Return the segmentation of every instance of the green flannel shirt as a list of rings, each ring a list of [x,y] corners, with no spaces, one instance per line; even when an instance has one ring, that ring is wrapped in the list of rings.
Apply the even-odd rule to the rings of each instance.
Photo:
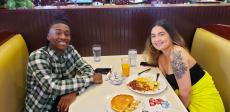
[[[56,53],[52,48],[48,47],[43,47],[31,53],[29,57],[29,61],[27,67],[27,93],[25,101],[25,111],[34,112],[43,112],[50,111],[54,103],[54,101],[58,96],[75,91],[79,94],[83,92],[88,87],[89,87],[93,80],[92,75],[93,75],[93,71],[92,67],[83,60],[79,54],[74,48],[73,46],[69,45],[62,55]]]

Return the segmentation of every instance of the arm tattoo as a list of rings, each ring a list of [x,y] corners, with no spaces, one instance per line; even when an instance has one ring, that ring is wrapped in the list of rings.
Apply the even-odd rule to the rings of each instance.
[[[172,58],[171,63],[173,71],[173,72],[176,78],[178,79],[182,78],[182,76],[186,71],[188,67],[187,67],[183,61],[182,54],[181,56],[181,51],[174,51],[172,55],[173,59]]]

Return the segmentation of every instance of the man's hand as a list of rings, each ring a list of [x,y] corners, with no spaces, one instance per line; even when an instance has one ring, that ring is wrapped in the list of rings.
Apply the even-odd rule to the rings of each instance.
[[[94,84],[101,84],[103,82],[102,78],[102,74],[98,73],[94,73],[93,78],[93,79]]]
[[[62,96],[59,101],[57,107],[58,112],[68,112],[69,107],[74,100],[75,100],[77,96],[76,92],[73,92]]]

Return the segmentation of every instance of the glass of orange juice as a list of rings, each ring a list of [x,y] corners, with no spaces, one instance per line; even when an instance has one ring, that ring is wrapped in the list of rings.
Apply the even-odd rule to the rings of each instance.
[[[121,58],[122,68],[122,74],[127,77],[130,75],[130,65],[128,57],[124,57],[126,58]]]

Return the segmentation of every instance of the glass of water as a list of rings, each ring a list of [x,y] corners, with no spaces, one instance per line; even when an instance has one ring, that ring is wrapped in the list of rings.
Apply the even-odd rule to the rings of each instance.
[[[131,67],[135,67],[136,66],[137,54],[137,50],[135,49],[129,49],[128,54],[130,65]]]
[[[95,63],[96,62],[100,62],[101,58],[101,45],[97,44],[94,44],[92,47],[93,55]]]

